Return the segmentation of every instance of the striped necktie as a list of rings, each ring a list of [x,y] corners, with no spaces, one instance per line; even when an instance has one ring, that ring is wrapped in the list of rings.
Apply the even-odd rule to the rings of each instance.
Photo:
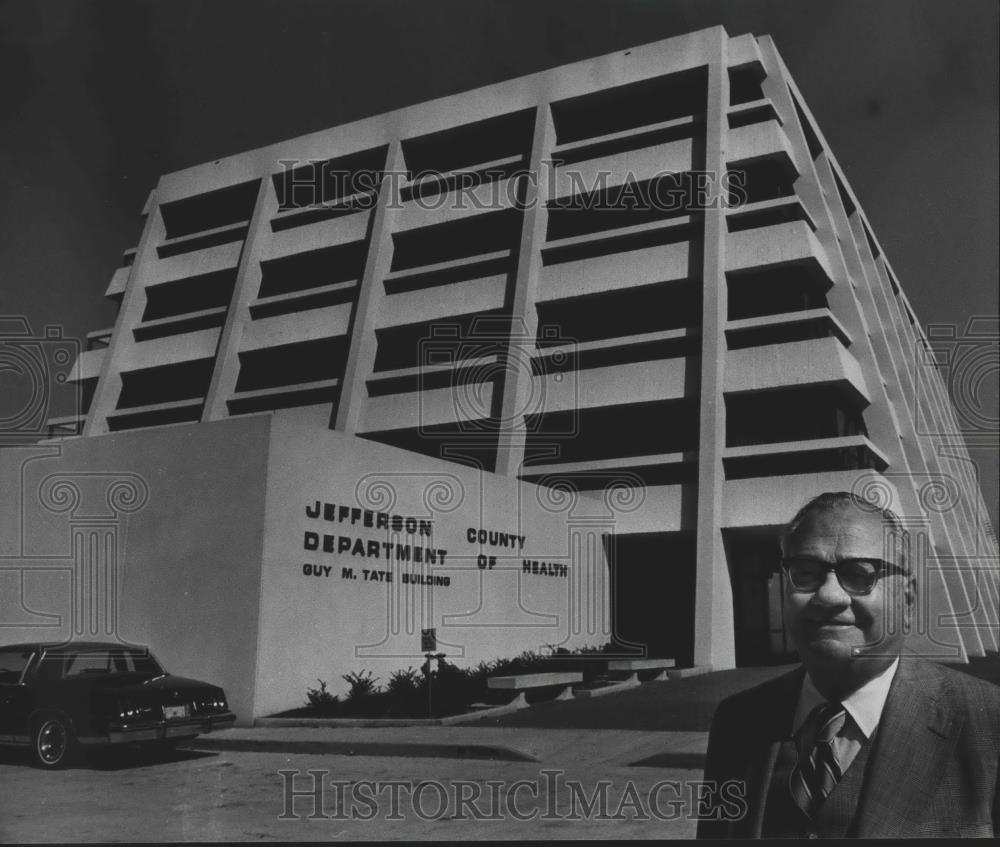
[[[800,752],[799,761],[790,778],[790,789],[795,803],[809,818],[813,818],[819,807],[841,779],[842,773],[833,742],[844,725],[847,716],[844,707],[838,701],[815,707],[806,725],[816,727],[814,747],[805,755],[805,750]]]

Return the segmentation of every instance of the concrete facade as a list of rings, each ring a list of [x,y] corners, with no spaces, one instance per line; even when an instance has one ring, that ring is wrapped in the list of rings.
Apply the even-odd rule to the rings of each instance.
[[[556,547],[535,543],[530,559],[564,561],[574,574],[539,600],[527,573],[482,595],[503,598],[482,637],[460,636],[471,660],[543,644],[591,644],[610,632],[653,653],[674,650],[682,662],[723,668],[784,654],[775,534],[805,500],[824,490],[855,490],[894,508],[912,529],[924,604],[913,641],[933,655],[960,659],[998,649],[998,549],[943,381],[927,355],[929,343],[853,192],[770,39],[711,28],[359,121],[163,176],[147,201],[142,238],[113,276],[106,295],[120,304],[114,328],[95,333],[75,372],[87,401],[78,418],[54,422],[62,462],[147,468],[141,458],[167,437],[211,452],[215,437],[254,444],[237,475],[214,453],[219,493],[174,486],[159,520],[187,521],[180,513],[234,491],[253,500],[254,578],[260,607],[247,626],[256,632],[254,715],[280,706],[280,692],[318,675],[317,650],[373,642],[361,619],[330,622],[300,604],[304,506],[354,489],[368,473],[396,473],[392,494],[415,515],[429,475],[461,480],[480,517],[433,517],[435,538],[446,533],[460,579],[509,578],[524,557],[508,556],[488,575],[461,539],[462,527],[526,525],[535,539],[558,538]],[[520,629],[524,610],[582,622]],[[473,614],[471,581],[442,615]],[[337,592],[316,593],[331,610],[359,586],[338,579]],[[192,558],[211,549],[210,531],[189,540]],[[419,616],[424,626],[447,627],[435,606]],[[337,677],[351,657],[337,654]],[[370,598],[352,607],[365,618]]]

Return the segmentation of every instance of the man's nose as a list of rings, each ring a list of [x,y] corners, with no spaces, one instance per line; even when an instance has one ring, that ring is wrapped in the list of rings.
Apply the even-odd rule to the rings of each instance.
[[[814,593],[813,601],[819,604],[830,606],[849,605],[851,601],[850,596],[842,587],[835,571],[831,570],[827,572],[825,580]]]

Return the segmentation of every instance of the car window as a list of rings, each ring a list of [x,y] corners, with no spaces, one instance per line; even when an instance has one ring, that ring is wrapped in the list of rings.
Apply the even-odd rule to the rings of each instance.
[[[0,650],[0,683],[14,683],[18,682],[24,669],[32,655],[34,651],[22,648],[14,650]]]
[[[114,667],[111,654],[107,651],[95,651],[73,654],[69,654],[64,672],[64,676],[68,678],[77,676],[99,674],[107,674],[114,671]]]
[[[99,650],[46,654],[40,663],[35,675],[37,679],[52,680],[119,674],[137,673],[146,674],[159,674],[163,671],[149,652],[138,650]]]

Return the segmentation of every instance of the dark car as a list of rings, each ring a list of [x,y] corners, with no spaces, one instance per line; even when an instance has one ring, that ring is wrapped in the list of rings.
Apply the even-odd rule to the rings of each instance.
[[[233,724],[236,716],[229,711],[224,691],[216,685],[168,674],[146,648],[118,643],[86,642],[16,644],[0,648],[0,744],[30,745],[36,764],[49,769],[66,765],[80,745],[91,746],[140,742],[164,747]]]

